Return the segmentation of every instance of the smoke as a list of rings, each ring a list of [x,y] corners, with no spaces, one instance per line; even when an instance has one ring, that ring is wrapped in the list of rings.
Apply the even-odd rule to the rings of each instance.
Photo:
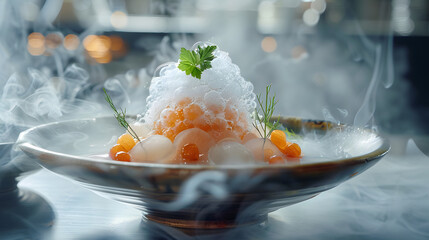
[[[234,17],[229,18],[225,17],[221,18],[213,12],[213,16],[208,22],[219,22],[217,29],[215,24],[209,33],[204,35],[230,52],[231,58],[237,63],[246,79],[254,83],[256,93],[262,92],[267,84],[272,84],[279,101],[277,109],[279,115],[296,116],[304,118],[323,119],[361,126],[375,126],[374,115],[377,104],[385,108],[391,108],[390,103],[379,101],[376,105],[376,97],[379,92],[379,85],[389,88],[393,83],[393,37],[391,27],[385,24],[386,20],[390,19],[389,3],[379,4],[377,20],[372,28],[385,35],[374,34],[370,35],[363,29],[354,9],[344,9],[348,16],[339,22],[329,23],[328,15],[321,19],[316,28],[299,22],[285,26],[281,34],[274,32],[270,34],[259,34],[257,29],[252,29],[250,22],[255,21],[255,16],[244,11],[237,10],[226,13]],[[299,10],[290,8],[288,3],[263,1],[260,5],[274,4],[277,8],[271,10],[273,17],[279,17],[285,15],[291,18]],[[274,50],[268,52],[264,47],[269,37]],[[266,14],[267,8],[258,8],[258,16]],[[299,1],[289,1],[295,6],[299,6]],[[327,12],[331,5],[327,4]],[[300,6],[305,9],[305,3]],[[320,3],[325,1],[315,1]]]
[[[403,153],[386,156],[383,160],[363,174],[313,198],[297,204],[283,208],[270,214],[266,223],[218,232],[188,232],[149,221],[141,221],[137,212],[109,201],[105,201],[94,196],[82,198],[77,194],[89,194],[82,188],[72,188],[67,194],[67,202],[59,201],[65,197],[59,195],[55,192],[49,192],[49,201],[61,203],[62,207],[57,209],[58,216],[64,216],[61,221],[68,224],[71,220],[78,221],[75,225],[66,224],[59,226],[63,230],[55,233],[53,237],[59,237],[62,232],[69,232],[78,228],[84,230],[63,238],[68,239],[186,239],[190,240],[229,239],[263,239],[278,240],[289,239],[293,240],[310,239],[372,239],[388,239],[397,240],[404,239],[423,240],[428,238],[429,234],[428,216],[429,212],[429,206],[427,200],[429,190],[427,185],[429,165],[428,158],[420,152],[414,142],[409,140]],[[24,186],[34,186],[40,190],[46,188],[41,181],[36,178],[24,182]],[[73,199],[90,199],[85,206],[74,204]],[[71,215],[82,210],[90,212],[89,216],[73,217]],[[44,175],[44,181],[56,180],[55,175]],[[74,186],[60,179],[64,186]]]
[[[53,32],[51,24],[56,16],[51,14],[59,12],[58,3],[61,8],[61,2],[51,1],[46,1],[37,18],[32,25],[26,19],[25,13],[19,7],[27,1],[18,1],[14,2],[4,1],[0,21],[1,30],[0,47],[3,51],[0,58],[2,68],[0,97],[1,101],[0,108],[1,113],[0,122],[6,126],[20,126],[27,127],[66,118],[79,114],[87,106],[82,106],[78,112],[73,106],[78,106],[80,101],[86,98],[77,96],[90,84],[88,71],[83,68],[81,63],[61,47],[53,49],[47,49],[46,55],[38,56],[32,56],[27,50],[27,36],[30,30],[44,32]],[[1,135],[0,140],[16,138],[17,133],[11,134],[9,130],[7,135]],[[88,104],[88,109],[93,110],[94,104]]]
[[[190,240],[203,239],[269,239],[273,240],[290,239],[294,240],[309,239],[366,239],[390,239],[395,240],[404,239],[423,240],[429,237],[429,225],[427,217],[429,213],[429,206],[426,200],[428,196],[429,188],[426,183],[428,179],[427,174],[429,167],[428,158],[417,147],[411,139],[406,145],[405,151],[401,154],[390,155],[363,174],[342,184],[335,188],[322,193],[316,197],[294,205],[283,208],[270,214],[267,223],[260,225],[246,226],[221,232],[188,232],[149,221],[139,224],[139,220],[132,218],[123,223],[114,224],[113,230],[110,235],[114,239],[133,239],[137,238],[160,239],[186,239]],[[95,232],[90,236],[94,239],[103,239],[106,235]]]
[[[267,84],[272,84],[279,100],[277,114],[327,120],[365,126],[374,126],[374,115],[377,107],[376,98],[380,84],[387,88],[393,85],[393,42],[391,33],[386,37],[367,37],[357,23],[350,28],[357,33],[348,36],[339,30],[345,28],[340,24],[332,31],[323,25],[319,28],[307,26],[301,23],[291,24],[285,34],[272,34],[276,41],[276,49],[272,52],[265,52],[261,47],[261,42],[266,36],[254,29],[254,13],[227,12],[225,17],[209,11],[208,17],[211,29],[206,34],[190,37],[181,35],[176,38],[164,37],[152,48],[151,39],[143,38],[138,44],[152,51],[148,54],[155,59],[139,70],[125,69],[123,73],[108,77],[102,66],[87,64],[82,48],[72,53],[61,47],[49,50],[49,55],[33,56],[27,52],[27,35],[32,31],[46,34],[53,32],[65,37],[53,27],[52,23],[59,11],[58,2],[47,0],[34,22],[28,22],[19,7],[23,1],[2,1],[0,5],[0,63],[2,69],[0,76],[0,125],[0,141],[14,141],[19,132],[28,127],[58,120],[86,118],[110,114],[104,102],[101,89],[105,88],[120,107],[126,108],[128,113],[143,113],[146,107],[145,100],[152,75],[158,65],[165,62],[176,61],[180,47],[190,47],[194,41],[189,39],[210,40],[229,52],[233,62],[240,66],[242,74],[255,85],[255,93],[262,92]],[[230,237],[282,239],[286,236],[292,239],[306,239],[314,237],[338,239],[352,235],[364,238],[398,238],[397,232],[413,233],[422,239],[428,237],[426,215],[428,208],[422,201],[428,188],[421,181],[427,168],[422,155],[414,162],[403,162],[400,157],[384,161],[366,174],[318,197],[277,212],[270,217],[267,226],[262,226],[233,230],[221,235],[196,237],[196,239]],[[224,172],[208,171],[194,176],[182,186],[180,196],[172,202],[159,204],[159,208],[175,211],[195,203],[201,195],[207,194],[219,201],[228,198],[230,193],[240,188],[243,192],[264,180],[250,175],[237,176],[231,185],[226,184]],[[149,234],[156,229],[155,233],[173,239],[195,239],[186,234],[162,225],[148,223],[143,229]],[[98,32],[97,26],[92,26],[79,36],[82,37]],[[166,11],[171,15],[174,8],[159,8],[161,12]],[[250,211],[265,203],[261,202],[246,209]],[[246,212],[236,220],[241,221],[251,214]],[[391,103],[381,103],[386,108],[392,108]],[[70,134],[70,139],[83,136]],[[322,221],[327,217],[331,221]]]

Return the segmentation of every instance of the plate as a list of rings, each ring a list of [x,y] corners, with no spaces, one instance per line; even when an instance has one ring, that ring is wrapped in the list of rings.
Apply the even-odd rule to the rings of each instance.
[[[218,230],[261,223],[266,220],[268,213],[313,197],[361,173],[372,166],[388,152],[390,148],[388,141],[372,131],[323,121],[304,120],[295,118],[280,118],[283,125],[297,134],[305,155],[300,162],[278,165],[184,165],[118,162],[102,157],[124,131],[112,116],[97,118],[56,122],[31,128],[21,133],[18,140],[19,147],[46,169],[65,177],[101,195],[135,207],[141,211],[145,219],[182,229]],[[324,153],[318,155],[318,149]]]

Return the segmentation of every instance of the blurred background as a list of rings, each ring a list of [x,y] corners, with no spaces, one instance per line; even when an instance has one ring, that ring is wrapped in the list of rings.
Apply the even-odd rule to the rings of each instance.
[[[273,84],[281,101],[278,108],[279,113],[283,115],[323,119],[376,127],[389,134],[423,135],[429,133],[426,121],[429,117],[429,102],[425,90],[428,86],[425,74],[426,60],[429,50],[427,43],[429,31],[429,2],[422,0],[337,1],[333,0],[275,0],[231,1],[197,0],[190,1],[164,0],[135,1],[131,0],[102,0],[92,1],[70,0],[59,1],[43,0],[21,0],[1,2],[2,13],[0,44],[3,73],[0,80],[4,89],[2,99],[15,98],[16,88],[8,86],[12,75],[19,73],[20,78],[30,68],[43,72],[46,81],[53,83],[59,108],[55,110],[47,109],[30,117],[29,122],[44,122],[61,118],[72,105],[75,117],[77,101],[89,100],[92,107],[101,97],[94,95],[102,84],[132,113],[144,112],[146,90],[156,66],[169,61],[177,61],[180,48],[192,46],[196,41],[208,41],[219,45],[222,50],[229,52],[232,59],[241,69],[243,76],[254,84],[256,92],[261,92],[266,84]],[[18,113],[15,104],[3,104],[3,110],[20,116],[18,120],[11,115],[2,121],[22,121],[23,125],[28,125],[25,110]],[[69,107],[64,107],[64,99]]]
[[[0,0],[0,143],[6,143],[8,152],[21,131],[29,127],[53,121],[111,115],[111,111],[104,100],[102,88],[106,88],[117,106],[124,108],[131,114],[139,114],[145,111],[148,86],[157,67],[163,63],[178,60],[180,47],[190,48],[197,41],[207,41],[218,45],[220,49],[229,53],[233,62],[238,65],[244,78],[253,83],[256,93],[263,92],[267,84],[272,84],[278,99],[277,114],[297,117],[326,120],[374,128],[391,140],[392,149],[389,156],[366,174],[306,202],[285,209],[275,214],[267,231],[262,230],[260,239],[284,239],[285,233],[293,232],[296,239],[308,239],[317,235],[327,239],[343,239],[349,235],[359,239],[425,239],[429,238],[429,215],[427,177],[429,146],[429,105],[427,72],[429,51],[429,2],[425,0],[193,0],[186,1],[167,0]],[[140,212],[105,199],[43,170],[19,183],[39,193],[49,201],[40,212],[49,213],[45,219],[54,239],[72,236],[68,239],[125,239],[121,234],[116,238],[114,234],[131,233],[131,240],[142,233]],[[10,217],[15,216],[24,225],[26,238],[39,239],[38,217],[33,222],[4,206],[0,211],[0,230],[10,230]],[[3,154],[0,160],[0,181],[4,175],[3,171],[16,157]],[[0,187],[0,203],[9,202]],[[57,219],[53,222],[53,210],[48,211],[49,206],[55,209]],[[31,207],[24,200],[25,212]],[[122,231],[130,226],[134,227],[132,231]],[[347,228],[337,228],[341,223]]]

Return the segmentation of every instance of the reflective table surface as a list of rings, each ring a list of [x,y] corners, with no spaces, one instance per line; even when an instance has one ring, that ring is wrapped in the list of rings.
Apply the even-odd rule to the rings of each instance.
[[[19,193],[14,197],[0,196],[0,239],[280,239],[423,239],[429,239],[429,158],[420,151],[413,141],[409,141],[405,148],[397,154],[394,150],[372,168],[357,177],[302,203],[287,207],[270,214],[267,223],[242,229],[235,229],[224,233],[208,234],[199,233],[190,235],[167,227],[142,220],[140,212],[130,207],[102,197],[44,169],[26,178],[19,183]]]

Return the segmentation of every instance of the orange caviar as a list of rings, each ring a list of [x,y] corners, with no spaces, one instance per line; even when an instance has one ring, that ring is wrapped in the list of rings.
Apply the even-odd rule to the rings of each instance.
[[[268,161],[270,165],[271,164],[280,164],[285,163],[285,159],[283,157],[275,155],[274,155],[270,157]]]
[[[287,143],[286,138],[286,133],[280,130],[275,130],[271,133],[270,138],[271,142],[275,145],[280,149],[282,149],[286,147]]]
[[[117,153],[121,152],[125,152],[126,150],[122,145],[118,144],[114,145],[110,150],[109,155],[112,159],[117,160],[117,156],[116,158]]]
[[[116,155],[116,160],[120,161],[129,162],[130,162],[131,158],[129,154],[129,153],[122,151],[120,153],[119,151]]]
[[[285,153],[286,156],[295,158],[299,158],[301,155],[301,149],[299,145],[295,143],[292,143],[288,142],[287,147]]]
[[[228,105],[224,107],[221,105],[212,105],[206,106],[192,102],[191,98],[184,98],[175,105],[169,106],[161,112],[160,119],[154,122],[154,134],[163,135],[173,141],[178,134],[184,130],[192,128],[198,128],[207,132],[217,141],[227,137],[234,136],[240,139],[243,139],[247,125],[247,120],[244,113],[240,114],[235,107]]]
[[[286,133],[280,130],[275,130],[271,133],[270,138],[271,142],[275,145],[276,145],[279,150],[288,157],[297,158],[301,157],[301,149],[298,144],[289,142],[286,139]]]
[[[114,146],[110,148],[109,155],[113,160],[115,160],[129,162],[131,161],[131,158],[128,152],[136,145],[136,143],[134,139],[130,134],[126,133],[125,133],[118,138],[117,142]]]
[[[181,153],[181,155],[184,161],[189,162],[195,162],[199,160],[199,150],[196,144],[187,144],[183,146]]]
[[[130,151],[135,145],[136,143],[134,139],[130,134],[126,133],[118,137],[117,144],[122,145],[125,149],[126,152]]]

